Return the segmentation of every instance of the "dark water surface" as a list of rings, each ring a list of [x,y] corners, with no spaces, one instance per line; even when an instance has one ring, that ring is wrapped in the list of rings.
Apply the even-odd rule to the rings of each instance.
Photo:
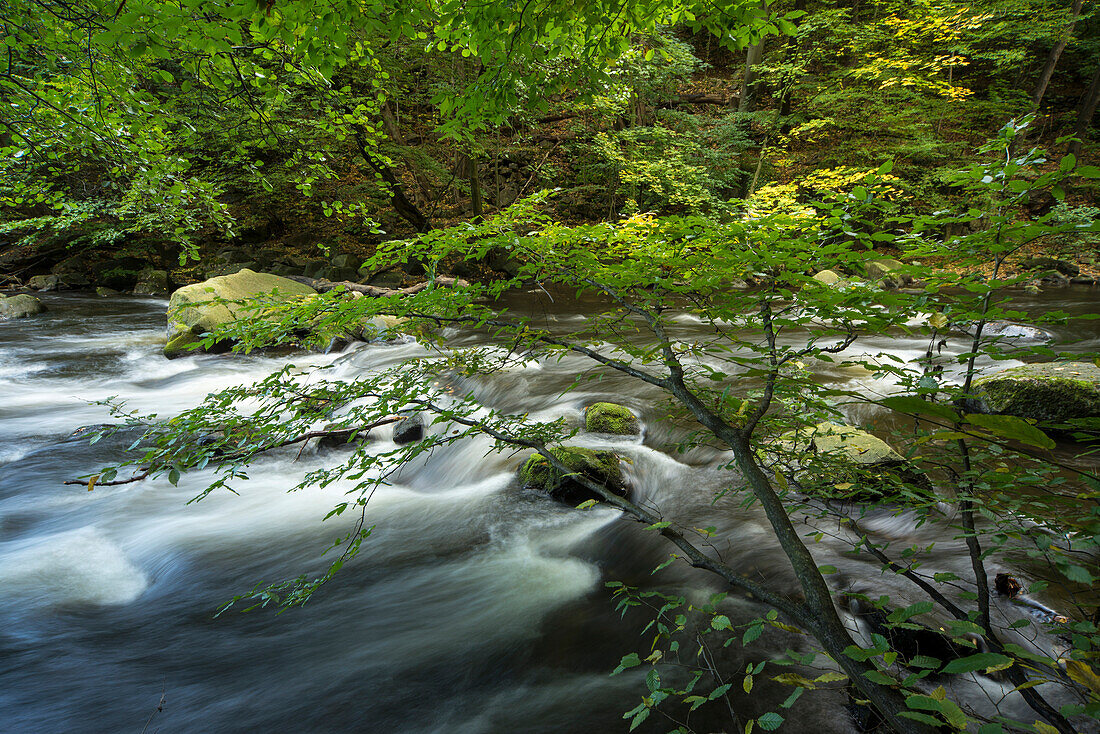
[[[357,375],[425,354],[416,343],[362,345],[347,354],[276,357],[226,355],[164,360],[164,300],[55,295],[43,297],[51,311],[30,320],[0,322],[0,730],[15,732],[141,732],[163,695],[166,703],[148,729],[164,732],[589,732],[626,731],[620,714],[635,705],[645,687],[637,675],[607,676],[622,654],[648,647],[637,636],[644,617],[615,614],[603,583],[610,579],[641,580],[670,550],[608,509],[577,513],[518,487],[513,474],[519,457],[487,454],[488,441],[452,446],[401,472],[394,486],[380,489],[368,509],[376,530],[359,558],[302,610],[212,616],[221,603],[259,581],[274,581],[321,567],[321,552],[351,521],[321,519],[342,497],[342,486],[286,493],[302,473],[323,463],[325,455],[292,451],[258,461],[236,496],[223,492],[187,505],[204,486],[202,474],[185,477],[176,488],[163,480],[87,490],[61,483],[109,463],[112,447],[69,436],[75,428],[107,421],[106,409],[88,402],[119,395],[134,409],[169,415],[196,404],[209,391],[259,378],[285,365],[333,365],[332,377]],[[567,358],[497,375],[477,385],[478,399],[494,408],[579,419],[583,406],[597,399],[615,399],[639,411],[648,427],[645,439],[578,436],[578,444],[613,448],[632,460],[627,470],[639,492],[685,522],[718,526],[721,557],[741,571],[793,584],[760,513],[732,501],[712,507],[713,493],[731,478],[717,469],[721,454],[666,454],[656,396],[615,375],[562,394],[589,365]],[[806,695],[793,711],[785,731],[851,731],[840,695]],[[815,549],[854,590],[911,593],[827,539]],[[903,516],[867,520],[883,536],[940,541],[936,569],[966,571],[967,561],[949,534],[930,538]],[[1099,312],[1096,289],[1073,287],[1019,300],[1027,311]],[[534,308],[550,322],[584,319],[585,304],[533,295],[516,296],[516,307]],[[822,369],[822,382],[875,393],[891,390],[864,371]],[[881,335],[860,348],[915,359],[927,346],[918,338]],[[1100,326],[1090,322],[1054,332],[1074,351],[1100,350]],[[759,715],[787,694],[765,688],[733,700],[740,716]],[[759,659],[804,645],[794,636],[771,635],[752,653]],[[681,593],[707,594],[709,581],[682,571],[665,577]],[[736,622],[762,612],[749,600],[730,600],[727,612]],[[703,327],[686,314],[677,324],[685,340]],[[989,698],[992,682],[972,681],[974,699]],[[673,724],[654,720],[652,731],[665,731]],[[745,666],[731,647],[732,665]]]

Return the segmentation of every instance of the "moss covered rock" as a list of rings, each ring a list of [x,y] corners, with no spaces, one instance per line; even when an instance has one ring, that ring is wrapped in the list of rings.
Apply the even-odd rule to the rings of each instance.
[[[868,432],[853,426],[822,423],[812,427],[787,433],[781,438],[784,445],[806,454],[800,458],[796,477],[802,489],[812,494],[861,501],[873,501],[902,493],[905,484],[923,494],[932,489],[929,481],[889,444]]]
[[[1011,415],[1046,422],[1059,422],[1076,418],[1100,417],[1100,367],[1088,362],[1050,362],[1025,365],[1007,369],[977,380],[973,383],[974,399],[965,406],[975,412]]]
[[[47,310],[38,298],[27,294],[21,294],[9,297],[0,297],[0,320],[25,318],[43,312]]]
[[[138,279],[133,292],[136,295],[167,295],[169,291],[169,276],[167,271],[149,268],[140,272]]]
[[[835,285],[841,283],[845,280],[842,275],[833,270],[828,269],[817,272],[812,278],[827,285]]]
[[[243,269],[238,272],[180,288],[172,294],[168,308],[168,343],[164,350],[165,356],[172,358],[190,353],[188,346],[201,340],[202,336],[249,313],[242,304],[216,302],[216,298],[226,301],[242,301],[263,296],[275,302],[290,302],[317,293],[310,287],[284,277]]]
[[[881,282],[883,286],[896,288],[904,286],[912,282],[911,276],[904,272],[906,266],[901,262],[895,259],[884,258],[880,259],[870,260],[865,263],[866,274],[868,279]]]
[[[575,447],[559,447],[548,450],[554,457],[569,468],[571,473],[582,474],[591,481],[605,487],[616,495],[625,496],[627,490],[623,478],[619,457],[611,452]],[[522,465],[518,476],[525,487],[536,488],[565,503],[576,505],[590,499],[600,499],[595,493],[556,469],[541,455],[535,454]]]
[[[611,402],[599,402],[586,407],[584,414],[586,431],[622,435],[637,435],[640,431],[640,424],[637,417],[626,407]]]

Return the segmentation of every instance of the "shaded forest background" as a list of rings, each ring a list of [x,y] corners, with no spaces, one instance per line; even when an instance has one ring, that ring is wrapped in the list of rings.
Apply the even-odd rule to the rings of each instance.
[[[891,180],[893,205],[907,213],[943,210],[955,201],[959,170],[974,160],[979,146],[1010,118],[1036,113],[1027,142],[1050,149],[1052,167],[1067,153],[1093,161],[1097,145],[1093,119],[1100,91],[1100,24],[1094,4],[1075,0],[982,0],[978,2],[810,1],[773,4],[764,34],[736,50],[694,22],[620,40],[625,51],[606,71],[581,73],[567,57],[540,59],[521,74],[494,79],[476,57],[439,48],[426,32],[377,40],[347,36],[348,61],[328,75],[316,74],[300,57],[275,45],[248,42],[194,53],[132,42],[113,57],[101,47],[76,56],[83,19],[71,9],[29,23],[9,4],[3,18],[7,48],[0,181],[0,266],[9,285],[21,285],[37,274],[59,274],[58,286],[132,288],[144,268],[165,267],[176,285],[248,267],[341,280],[397,284],[408,274],[359,271],[377,243],[491,213],[541,189],[557,189],[550,201],[554,218],[567,223],[605,221],[640,212],[706,214],[735,217],[776,210],[807,211],[820,196],[854,186],[886,159],[895,159]],[[1028,202],[1029,214],[1085,223],[1097,217],[1095,183]],[[1095,241],[1044,242],[1043,248],[1076,261],[1086,274],[1096,272]],[[515,266],[501,251],[481,263],[445,263],[455,274],[474,275],[480,266],[506,272]],[[489,114],[464,114],[479,86]]]

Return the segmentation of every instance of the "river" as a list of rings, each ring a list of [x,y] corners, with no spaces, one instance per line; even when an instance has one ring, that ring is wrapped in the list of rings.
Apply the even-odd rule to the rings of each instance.
[[[625,732],[621,716],[645,691],[639,674],[608,676],[624,653],[649,649],[638,636],[644,617],[615,613],[604,581],[642,582],[670,549],[608,508],[578,513],[518,486],[513,474],[520,457],[486,453],[487,441],[449,447],[405,469],[370,501],[369,520],[377,527],[361,554],[305,607],[277,615],[267,610],[213,616],[223,602],[255,585],[323,568],[322,550],[349,525],[342,519],[319,522],[341,496],[340,486],[287,493],[302,473],[327,461],[325,452],[288,450],[255,463],[248,481],[189,505],[205,485],[203,474],[88,490],[64,483],[117,458],[117,440],[91,446],[73,430],[107,421],[106,409],[90,402],[118,395],[134,410],[172,415],[220,388],[257,379],[285,365],[332,365],[332,376],[352,376],[424,355],[416,342],[357,345],[347,353],[285,357],[228,355],[164,359],[164,299],[45,294],[46,315],[0,323],[0,729],[10,732],[143,732],[235,732]],[[587,382],[563,393],[588,366],[570,358],[497,375],[476,384],[478,400],[497,409],[578,418],[585,405],[601,398],[623,402],[642,415],[645,439],[578,436],[581,444],[612,448],[631,459],[627,472],[642,498],[675,510],[678,520],[716,525],[723,559],[745,573],[760,573],[780,585],[793,582],[759,512],[732,502],[710,506],[715,491],[730,479],[717,449],[671,454],[656,395],[621,377]],[[822,693],[796,703],[785,731],[853,731],[840,694]],[[882,579],[876,565],[844,555],[826,539],[818,551],[853,588],[905,595],[900,584]],[[1022,309],[1097,312],[1097,289],[1074,287],[1019,299]],[[940,541],[939,568],[965,571],[966,561],[948,535],[929,537],[896,517],[868,519],[882,533]],[[515,304],[559,322],[585,318],[585,305],[537,293],[514,296]],[[1053,329],[1072,351],[1100,351],[1100,327],[1087,323]],[[872,338],[864,348],[913,358],[927,347],[916,335]],[[769,711],[787,692],[762,687],[755,695],[734,698],[741,717]],[[682,593],[705,593],[713,582],[673,566],[662,578]],[[748,657],[759,660],[805,644],[793,635],[767,635]],[[878,390],[869,373],[823,371],[826,383]],[[735,599],[728,604],[734,621],[762,613],[750,600]],[[677,325],[685,339],[700,327],[686,316]],[[745,666],[736,644],[727,652],[738,673]],[[641,730],[666,731],[672,724],[655,719]],[[481,337],[464,336],[455,344],[476,344]],[[852,417],[874,422],[873,412]]]

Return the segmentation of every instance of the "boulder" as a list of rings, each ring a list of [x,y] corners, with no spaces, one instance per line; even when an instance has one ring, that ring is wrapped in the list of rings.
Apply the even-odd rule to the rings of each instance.
[[[419,413],[406,417],[394,424],[392,437],[394,442],[399,445],[410,443],[423,439],[425,427],[423,418]]]
[[[50,275],[37,275],[30,278],[27,282],[27,287],[34,290],[42,292],[57,290],[61,286],[61,281],[58,275],[52,274]]]
[[[117,296],[122,294],[118,291],[107,287],[100,286],[95,289],[96,295],[100,297],[112,297]]]
[[[1080,275],[1080,268],[1076,264],[1050,257],[1031,257],[1020,262],[1019,266],[1021,270],[1030,270],[1045,271],[1057,273],[1068,278]]]
[[[358,270],[362,263],[363,258],[355,255],[347,254],[339,254],[332,258],[331,262],[333,267],[340,268],[350,268],[353,270]]]
[[[874,281],[881,281],[884,287],[891,288],[897,288],[902,287],[912,282],[912,277],[903,272],[906,266],[897,259],[886,259],[866,260],[865,269],[867,278]]]
[[[239,303],[214,303],[215,299],[238,301],[264,296],[269,300],[279,303],[291,302],[317,293],[311,287],[283,277],[244,269],[231,275],[219,276],[203,282],[182,287],[172,294],[168,308],[168,343],[163,351],[170,359],[190,352],[187,347],[218,327],[250,313]]]
[[[24,318],[41,313],[47,310],[38,298],[28,294],[20,294],[15,296],[5,297],[0,297],[0,320]]]
[[[133,293],[136,295],[167,295],[169,291],[169,277],[167,271],[154,269],[147,269],[140,272]]]
[[[59,276],[61,285],[72,288],[82,288],[90,286],[91,282],[88,277],[80,273],[72,272],[68,273],[64,273]]]
[[[1062,422],[1070,419],[1100,417],[1100,367],[1088,362],[1051,362],[1031,364],[1007,369],[973,381],[973,398],[967,401],[964,407],[975,412],[1010,415],[1046,422]]]
[[[804,491],[830,497],[863,501],[874,501],[897,493],[899,480],[924,490],[930,490],[931,486],[927,479],[913,468],[909,462],[889,444],[868,432],[853,426],[826,423],[790,432],[781,436],[781,443],[800,452],[806,452],[808,456],[800,457],[795,476]]]
[[[637,435],[640,431],[640,424],[636,416],[626,407],[611,402],[598,402],[587,407],[584,412],[586,431],[622,435]]]
[[[843,276],[832,270],[823,270],[813,275],[813,279],[827,285],[835,285],[842,282],[844,280]]]
[[[582,474],[592,482],[603,486],[616,495],[626,496],[627,492],[618,455],[611,452],[575,447],[556,447],[548,450],[556,459],[568,467],[571,473]],[[539,489],[557,500],[574,506],[590,499],[600,500],[595,493],[556,469],[541,454],[534,454],[519,469],[519,477],[524,487]]]
[[[377,287],[394,289],[401,288],[404,282],[405,275],[402,271],[391,270],[375,274],[367,279],[367,283]],[[359,273],[361,277],[368,277],[362,275],[362,269]]]
[[[1034,325],[1024,324],[1008,321],[989,321],[983,328],[983,336],[1019,341],[1038,342],[1048,342],[1056,339],[1054,334]],[[971,335],[975,334],[975,326],[971,325],[965,329],[965,333]]]

